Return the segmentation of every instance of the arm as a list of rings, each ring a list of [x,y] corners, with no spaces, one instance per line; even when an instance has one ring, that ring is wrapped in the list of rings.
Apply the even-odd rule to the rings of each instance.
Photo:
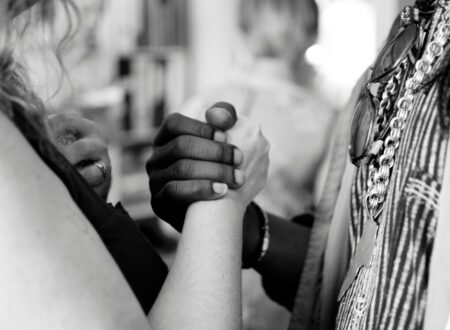
[[[225,158],[208,146],[212,144],[216,145],[220,144],[213,140],[213,132],[227,129],[233,125],[236,119],[233,109],[224,112],[224,103],[214,106],[206,112],[209,125],[178,115],[174,118],[169,117],[161,129],[155,142],[158,153],[156,158],[154,154],[147,165],[152,195],[152,205],[155,212],[162,218],[170,223],[177,223],[175,227],[181,229],[187,205],[196,201],[216,199],[222,197],[211,192],[211,187],[214,182],[222,182],[234,189],[235,183],[230,167],[238,166],[231,161],[223,162]],[[309,240],[309,227],[296,224],[270,215],[270,232],[271,238],[268,252],[257,269],[263,276],[266,289],[271,297],[285,306],[291,306],[300,277]],[[243,250],[243,257],[244,263],[258,253],[258,243],[260,239],[259,220],[254,209],[250,206],[246,211],[243,230],[244,235]],[[190,166],[178,170],[175,178],[172,174],[170,163],[181,160],[188,162]],[[177,143],[185,143],[190,145],[190,153],[181,153],[178,149],[166,147],[176,139]],[[231,113],[230,118],[226,118],[227,113]],[[199,182],[198,177],[204,179]],[[151,181],[158,181],[157,185]]]
[[[240,168],[245,173],[246,179],[244,186],[235,191],[229,191],[224,198],[216,201],[197,202],[190,206],[186,214],[181,241],[171,271],[161,292],[164,297],[157,302],[150,314],[151,324],[161,328],[171,329],[169,322],[186,325],[187,328],[210,329],[238,329],[241,325],[241,272],[242,220],[246,206],[263,187],[267,174],[268,156],[268,144],[255,126],[250,126],[241,120],[235,129],[229,132],[229,138],[243,149],[245,162]],[[185,312],[173,314],[173,310],[181,310]]]
[[[228,200],[195,203],[188,209],[182,235],[174,262],[168,277],[161,291],[161,298],[156,302],[149,315],[150,322],[155,328],[170,329],[178,329],[177,324],[185,324],[187,329],[193,328],[200,329],[239,329],[241,325],[241,298],[240,257],[242,241],[241,233],[243,210],[238,208]],[[174,328],[169,325],[176,320]]]
[[[150,180],[149,182],[152,206],[155,213],[166,221],[179,231],[182,230],[187,209],[190,204],[197,201],[217,200],[224,196],[227,187],[232,188],[239,188],[243,182],[236,175],[235,169],[240,166],[243,160],[242,152],[231,144],[223,142],[227,139],[224,133],[205,123],[188,118],[179,114],[172,114],[166,119],[155,138],[154,143],[154,149],[151,157],[148,161],[146,167]]]
[[[306,214],[299,216],[292,220],[284,219],[268,213],[269,223],[270,242],[268,251],[260,263],[256,264],[253,268],[261,274],[264,288],[270,298],[289,309],[293,308],[293,305],[308,246],[312,222],[312,216]],[[251,204],[246,211],[244,221],[244,241],[243,256],[244,264],[256,259],[260,252],[260,231],[259,227],[260,221],[258,213]]]

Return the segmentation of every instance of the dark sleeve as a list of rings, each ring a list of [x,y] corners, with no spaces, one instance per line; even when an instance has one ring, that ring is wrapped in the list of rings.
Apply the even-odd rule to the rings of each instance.
[[[262,284],[265,291],[269,298],[278,303],[286,308],[291,311],[293,308],[296,296],[297,291],[297,287],[293,287],[289,282],[278,280],[262,276]],[[312,228],[314,221],[314,216],[310,214],[303,214],[293,218],[291,222],[299,226],[303,226],[308,228]],[[297,284],[297,286],[300,281],[300,277]]]
[[[72,192],[77,204],[95,229],[109,252],[117,264],[138,300],[144,312],[147,314],[150,310],[157,297],[167,275],[168,271],[167,267],[159,255],[148,240],[139,230],[136,223],[122,207],[119,203],[116,207],[105,203],[88,185],[76,183],[78,180],[78,173],[71,178]]]
[[[166,265],[148,240],[140,231],[134,221],[119,204],[115,209],[114,213],[103,227],[99,230],[99,234],[108,250],[115,260],[146,314],[149,312],[158,295],[168,273],[168,270]]]
[[[122,207],[119,203],[116,207],[106,203],[86,184],[79,182],[78,172],[74,173],[70,179],[71,193],[75,201],[97,232],[109,252],[117,264],[138,300],[145,313],[148,313],[157,297],[167,275],[168,271],[167,267],[159,255],[144,235],[139,230],[136,223]]]
[[[159,255],[148,240],[139,230],[136,223],[122,207],[120,204],[115,207],[102,201],[95,192],[91,195],[89,187],[82,185],[77,188],[82,190],[75,190],[77,203],[100,237],[109,252],[117,264],[138,300],[146,315],[150,310],[157,297],[167,275],[168,271],[167,267]],[[83,186],[88,190],[80,189]],[[85,197],[90,195],[90,199]]]

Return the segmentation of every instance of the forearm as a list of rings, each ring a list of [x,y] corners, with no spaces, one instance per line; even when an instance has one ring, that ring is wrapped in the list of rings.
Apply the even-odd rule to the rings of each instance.
[[[188,329],[239,329],[241,325],[241,265],[242,225],[243,209],[235,206],[237,204],[227,199],[210,202],[201,202],[191,205],[187,212],[182,235],[175,258],[168,277],[158,298],[149,315],[151,325],[158,329],[180,329],[180,325]]]
[[[268,251],[262,260],[254,267],[262,276],[263,283],[267,293],[271,298],[291,310],[301,275],[309,243],[310,231],[310,223],[300,224],[268,214],[269,218],[269,224],[270,242]],[[244,228],[244,259],[249,258],[248,254],[255,255],[255,247],[258,247],[258,235],[254,233],[259,233],[258,222],[258,215],[253,207],[249,207],[245,216]],[[311,222],[311,216],[305,215],[307,222]]]

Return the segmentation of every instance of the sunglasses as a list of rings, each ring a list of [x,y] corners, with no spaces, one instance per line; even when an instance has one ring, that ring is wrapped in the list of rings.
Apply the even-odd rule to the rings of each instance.
[[[423,28],[420,22],[418,9],[406,6],[401,15],[397,32],[391,37],[380,53],[373,66],[371,75],[367,84],[362,90],[357,102],[350,133],[349,146],[349,153],[352,163],[357,166],[367,164],[378,152],[382,145],[381,141],[386,137],[389,131],[389,119],[393,116],[394,101],[405,80],[405,72],[415,61],[424,42]]]

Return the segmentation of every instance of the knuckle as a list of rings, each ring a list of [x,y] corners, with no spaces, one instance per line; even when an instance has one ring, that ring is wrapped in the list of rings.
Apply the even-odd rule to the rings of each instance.
[[[195,149],[193,138],[189,136],[188,136],[184,139],[183,140],[183,153],[189,155],[194,153]]]
[[[199,128],[200,135],[203,137],[210,138],[214,137],[213,136],[213,130],[210,126],[206,125],[201,125]]]
[[[66,112],[62,112],[58,114],[58,121],[65,124],[70,125],[76,126],[82,119],[81,115],[76,112],[72,111],[68,111]]]
[[[171,182],[167,183],[165,188],[168,195],[172,197],[178,197],[183,195],[185,191],[185,189],[183,185],[179,183],[175,182]]]
[[[192,195],[198,195],[202,193],[203,191],[201,186],[197,184],[190,184],[189,187],[189,193]]]
[[[96,148],[100,154],[104,155],[104,156],[109,158],[108,153],[108,148],[106,144],[103,140],[99,139],[96,139],[93,143],[94,148]]]
[[[171,166],[172,170],[172,176],[176,178],[178,178],[182,176],[182,165],[181,161],[177,161]]]
[[[100,136],[101,134],[100,128],[98,124],[91,120],[86,118],[83,118],[83,122],[85,126],[87,131],[94,135],[96,135]]]
[[[180,124],[182,120],[182,115],[178,113],[174,113],[170,115],[169,115],[166,121],[166,125],[168,130],[171,131],[177,131]]]
[[[90,144],[88,140],[84,139],[82,139],[77,141],[73,144],[71,149],[75,152],[81,154],[87,152],[89,149]]]
[[[174,171],[173,171],[176,178],[184,179],[185,178],[189,178],[193,176],[194,172],[194,168],[192,162],[188,160],[178,160],[174,165]]]
[[[176,185],[176,192],[177,196],[182,196],[186,195],[187,191],[187,186],[184,184],[180,183]]]
[[[228,148],[223,144],[215,144],[215,149],[214,147],[215,154],[214,156],[218,157],[223,160],[225,160],[227,157],[227,152]]]
[[[173,143],[173,152],[177,155],[184,155],[184,153],[189,142],[185,141],[190,138],[185,136],[184,136],[180,136],[176,138]]]
[[[168,182],[162,189],[163,197],[161,198],[169,198],[177,195],[177,189],[178,191],[177,184],[174,182]]]
[[[218,166],[216,172],[217,177],[220,178],[220,181],[228,184],[232,184],[234,183],[234,179],[233,168],[229,166]]]

